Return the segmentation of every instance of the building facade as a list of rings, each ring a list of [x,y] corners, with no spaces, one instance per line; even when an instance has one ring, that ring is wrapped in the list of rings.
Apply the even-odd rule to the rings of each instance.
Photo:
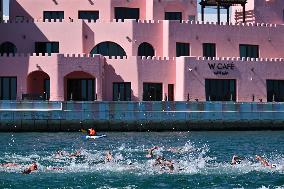
[[[3,5],[3,0],[0,0],[0,22],[4,21],[3,20],[3,8],[4,10]]]
[[[15,0],[10,2],[10,22],[0,24],[0,100],[20,100],[83,101],[229,101],[247,102],[258,101],[264,102],[271,101],[284,101],[284,51],[282,45],[284,41],[284,27],[280,21],[278,11],[284,9],[284,3],[276,0],[263,0],[263,4],[258,1],[251,0],[247,2],[246,23],[240,23],[236,14],[238,7],[233,7],[231,17],[236,19],[231,23],[207,23],[197,21],[197,1],[193,0],[88,0],[84,1],[74,0],[58,0],[38,2],[31,0]],[[251,11],[259,12],[254,14],[254,21],[249,20]],[[263,17],[270,11],[275,11],[274,16]]]

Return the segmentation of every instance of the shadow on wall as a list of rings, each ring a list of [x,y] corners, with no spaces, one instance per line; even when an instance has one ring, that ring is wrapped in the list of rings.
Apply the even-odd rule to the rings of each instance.
[[[113,66],[109,64],[105,63],[104,69],[105,69],[104,89],[104,93],[103,96],[107,98],[104,100],[112,101],[113,99],[113,83],[116,82],[132,82],[130,81],[126,81],[119,75],[117,75]],[[136,95],[135,97],[132,88],[131,89],[131,101],[138,101],[139,99]],[[131,88],[133,84],[134,83],[131,83]]]
[[[83,37],[82,35],[83,39],[83,52],[87,54],[89,54],[91,52],[95,45],[95,34],[85,21],[83,21]]]
[[[10,13],[9,18],[10,20],[15,21],[16,17],[20,18],[21,17],[23,16],[25,20],[26,19],[33,19],[33,18],[22,6],[18,1],[14,0],[10,0],[9,5],[9,15]],[[12,9],[13,7],[13,11]]]
[[[42,93],[44,83],[38,83],[38,85],[32,87],[28,84],[35,80],[37,77],[32,78],[30,77],[35,75],[31,74],[35,71],[42,71],[51,76],[53,75],[46,70],[39,70],[41,62],[38,62],[39,66],[33,69],[28,70],[31,68],[30,57],[28,56],[24,57],[22,56],[18,58],[18,54],[22,54],[35,53],[35,42],[44,42],[49,41],[38,26],[32,21],[31,22],[32,16],[16,1],[14,0],[9,2],[13,8],[12,12],[10,9],[10,19],[12,23],[5,24],[1,30],[0,40],[0,44],[6,42],[10,42],[15,45],[16,53],[14,57],[5,58],[5,52],[1,58],[0,65],[1,69],[0,70],[0,77],[6,76],[13,77],[17,77],[17,100],[22,100],[23,95],[29,95],[29,93]],[[19,23],[14,24],[15,20]],[[44,82],[44,79],[41,80]],[[8,69],[5,68],[8,67]]]

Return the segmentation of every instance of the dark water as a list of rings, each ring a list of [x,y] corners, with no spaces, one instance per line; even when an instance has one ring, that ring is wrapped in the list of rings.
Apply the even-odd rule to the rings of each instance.
[[[203,132],[129,133],[106,133],[108,137],[95,140],[89,140],[83,139],[83,133],[0,133],[0,163],[14,162],[19,165],[15,167],[0,167],[0,188],[284,188],[284,132],[275,132],[267,131],[265,132]],[[154,160],[145,158],[146,149],[155,146],[161,146],[154,155],[162,155],[167,159],[174,160],[174,172],[170,171],[166,168],[162,169],[158,166],[153,166]],[[253,159],[257,153],[278,167],[272,169],[264,167]],[[34,161],[38,162],[39,170],[27,175],[20,174],[28,166]],[[241,164],[233,166],[229,165],[233,154],[237,154],[244,159]],[[106,150],[111,150],[115,159],[111,162],[103,162]],[[81,155],[75,158],[67,155],[80,149]],[[55,154],[57,150],[64,150],[62,157]]]

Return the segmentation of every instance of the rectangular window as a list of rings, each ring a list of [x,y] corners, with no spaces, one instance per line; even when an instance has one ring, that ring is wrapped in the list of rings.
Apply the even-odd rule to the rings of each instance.
[[[99,11],[79,11],[78,14],[78,18],[80,19],[84,19],[89,21],[94,20],[95,22],[98,18],[99,20]]]
[[[182,19],[182,12],[165,12],[165,20],[177,20],[181,21]]]
[[[284,80],[268,80],[266,81],[267,87],[267,102],[284,102]]]
[[[216,57],[216,44],[212,43],[203,43],[203,56],[208,58],[209,57]]]
[[[47,54],[55,53],[59,53],[59,42],[35,42],[35,53],[49,53]]]
[[[134,19],[139,20],[140,16],[140,10],[139,8],[135,8],[121,7],[115,7],[115,18],[116,20],[121,19],[121,20],[128,19]]]
[[[0,77],[0,100],[16,100],[17,94],[17,77]]]
[[[131,83],[129,82],[117,82],[113,83],[113,101],[131,101]]]
[[[239,48],[240,50],[240,55],[241,59],[242,57],[249,58],[259,58],[259,47],[260,46],[256,45],[240,44]]]
[[[206,101],[236,101],[236,80],[232,79],[206,79],[205,82],[206,97]]]
[[[64,19],[64,11],[45,11],[44,10],[43,15],[44,20],[59,19]]]
[[[190,56],[190,44],[188,43],[183,43],[177,42],[176,45],[176,57],[183,56]]]
[[[168,84],[168,101],[174,101],[174,84]]]
[[[91,101],[95,100],[95,79],[68,79],[67,82],[67,100],[80,101]]]
[[[162,101],[162,83],[143,83],[143,101]]]

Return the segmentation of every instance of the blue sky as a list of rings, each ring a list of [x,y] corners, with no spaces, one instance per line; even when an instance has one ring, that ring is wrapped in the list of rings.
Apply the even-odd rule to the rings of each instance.
[[[3,1],[4,5],[4,15],[8,15],[9,14],[9,10],[8,5],[9,0],[5,0]]]

